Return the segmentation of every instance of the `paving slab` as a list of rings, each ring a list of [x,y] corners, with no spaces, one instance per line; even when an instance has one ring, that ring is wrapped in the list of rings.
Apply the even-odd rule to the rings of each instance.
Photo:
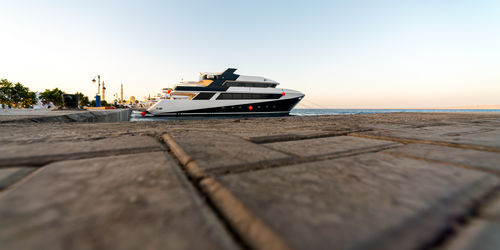
[[[0,191],[7,188],[13,184],[20,180],[36,169],[37,168],[29,167],[12,167],[10,168],[0,168]]]
[[[151,135],[160,134],[166,131],[166,127],[164,122],[151,123],[147,122],[136,123],[134,122],[119,122],[115,123],[29,123],[0,123],[0,145],[15,144],[29,144],[37,142],[77,141],[78,140],[93,140],[102,138],[113,137],[124,135]]]
[[[445,126],[438,126],[414,128],[404,128],[381,131],[376,131],[362,132],[362,134],[391,137],[396,138],[411,139],[443,142],[457,145],[460,144],[471,145],[475,145],[483,147],[489,147],[498,150],[500,147],[500,128],[496,127],[492,127],[468,125],[449,125]]]
[[[313,157],[344,153],[364,151],[368,150],[381,149],[393,146],[401,146],[402,144],[391,141],[378,140],[347,136],[339,136],[333,137],[311,139],[263,144],[267,147],[294,155],[300,157]]]
[[[259,164],[267,162],[284,160],[291,158],[289,155],[252,143],[238,137],[230,135],[224,133],[210,132],[198,130],[172,130],[167,133],[187,154],[192,159],[196,162],[201,169],[210,173],[217,173],[254,164]]]
[[[214,216],[189,188],[186,180],[175,170],[172,162],[164,152],[158,152],[58,162],[44,167],[26,181],[0,196],[0,248],[5,249],[168,249],[238,249]]]
[[[85,158],[118,154],[141,152],[157,151],[162,150],[162,145],[152,137],[144,136],[120,136],[122,137],[108,138],[98,140],[66,142],[36,143],[21,145],[6,145],[0,146],[0,167],[27,165],[40,166],[47,163],[55,161],[73,159]]]
[[[393,148],[383,151],[389,153],[404,156],[413,157],[432,160],[441,162],[450,163],[466,166],[475,167],[494,172],[500,174],[500,153],[480,151],[476,150],[457,148],[441,146],[425,144],[412,143],[401,147]]]
[[[216,177],[218,181],[257,216],[281,236],[294,249],[417,249],[432,242],[443,232],[447,230],[455,219],[468,213],[475,201],[499,185],[500,178],[484,172],[379,153],[372,153],[355,156],[262,170]]]

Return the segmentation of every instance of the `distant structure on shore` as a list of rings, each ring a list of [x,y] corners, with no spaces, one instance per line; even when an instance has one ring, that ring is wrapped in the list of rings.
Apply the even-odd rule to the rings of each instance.
[[[102,83],[102,100],[105,100],[105,89],[106,91],[104,80]]]

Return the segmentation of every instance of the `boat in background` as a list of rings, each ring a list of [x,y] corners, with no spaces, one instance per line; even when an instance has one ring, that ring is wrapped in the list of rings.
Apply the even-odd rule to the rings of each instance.
[[[221,73],[201,73],[199,81],[195,82],[194,81],[182,82],[172,89],[167,88],[163,89],[164,96],[146,110],[151,114],[159,116],[166,115],[256,115],[287,115],[296,106],[304,96],[304,94],[295,90],[278,88],[279,83],[270,79],[258,76],[246,76],[235,74],[236,68],[229,68]]]

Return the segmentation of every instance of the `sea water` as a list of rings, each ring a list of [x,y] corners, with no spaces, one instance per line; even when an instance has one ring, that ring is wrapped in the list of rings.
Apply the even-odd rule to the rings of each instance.
[[[400,112],[447,112],[452,112],[456,113],[463,112],[500,112],[500,109],[294,109],[290,112],[290,116],[307,116],[330,115],[340,115],[363,114],[391,113]],[[153,116],[148,114],[144,118],[139,111],[133,111],[131,117],[130,121],[150,121],[173,120],[192,120],[215,119],[241,118],[246,116],[178,116],[180,117],[172,116]]]
[[[314,115],[337,115],[360,114],[369,114],[384,113],[407,112],[467,112],[500,112],[500,109],[293,109],[290,114],[291,115],[303,116]]]

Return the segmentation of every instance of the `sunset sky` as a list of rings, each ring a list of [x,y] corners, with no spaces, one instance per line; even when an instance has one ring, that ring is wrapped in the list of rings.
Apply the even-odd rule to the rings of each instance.
[[[355,108],[418,108],[500,104],[500,0],[459,1],[420,0],[416,1],[221,1],[79,1],[46,1],[2,0],[0,6],[0,78],[22,83],[36,91],[58,87],[69,93],[79,91],[94,97],[98,87],[90,81],[99,73],[107,86],[107,100],[111,100],[114,93],[119,93],[120,83],[124,84],[126,97],[133,95],[139,99],[158,92],[164,87],[172,86],[183,78],[187,80],[197,80],[200,71],[219,72],[228,67],[238,68],[238,74],[264,76],[280,82],[280,87],[300,90],[307,95],[301,107]]]

